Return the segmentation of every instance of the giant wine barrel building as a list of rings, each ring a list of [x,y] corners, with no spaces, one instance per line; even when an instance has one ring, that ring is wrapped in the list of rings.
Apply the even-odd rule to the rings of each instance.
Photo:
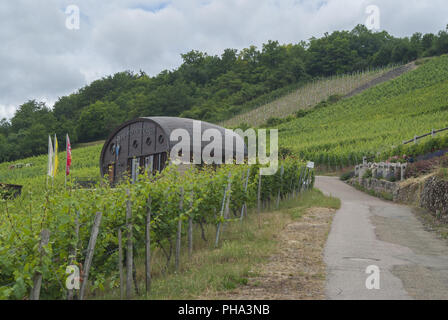
[[[102,177],[107,173],[112,184],[117,182],[126,174],[132,177],[137,173],[162,171],[166,165],[171,150],[179,141],[170,141],[171,132],[176,129],[184,129],[190,134],[190,145],[193,150],[193,138],[195,127],[193,124],[195,120],[191,119],[174,117],[142,117],[127,122],[114,129],[105,142],[101,152],[100,161],[100,168]],[[222,135],[222,145],[223,163],[225,154],[232,154],[233,159],[239,156],[247,157],[247,150],[242,137],[222,127],[203,121],[199,121],[201,130],[201,137],[205,130],[210,129],[218,130]],[[224,141],[225,134],[231,134],[233,141],[232,145],[227,146]],[[201,140],[201,151],[210,142]],[[244,147],[242,151],[237,148],[238,143],[242,143]],[[191,149],[189,154],[194,154]]]

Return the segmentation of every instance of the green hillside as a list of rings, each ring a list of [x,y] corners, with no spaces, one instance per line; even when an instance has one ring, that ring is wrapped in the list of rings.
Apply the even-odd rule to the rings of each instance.
[[[41,194],[45,192],[45,188],[48,158],[46,154],[39,156],[31,157],[12,162],[0,163],[0,182],[5,183],[22,185],[24,195],[30,191],[34,194]],[[100,177],[99,166],[99,160],[102,144],[90,146],[77,148],[72,149],[72,156],[73,160],[71,170],[71,178],[96,179]],[[59,152],[59,170],[54,183],[56,188],[64,186],[64,178],[66,157],[65,152]],[[31,164],[33,166],[14,169],[10,169],[10,165],[19,164]]]
[[[181,54],[182,64],[174,70],[165,70],[154,76],[149,76],[144,72],[124,71],[96,80],[68,95],[60,97],[51,108],[38,100],[23,101],[11,119],[0,119],[0,162],[14,160],[45,153],[48,134],[56,133],[60,138],[69,132],[72,143],[89,142],[104,139],[113,128],[125,121],[141,116],[179,116],[214,122],[221,122],[269,103],[297,88],[304,87],[312,81],[324,77],[339,76],[413,61],[418,58],[448,53],[448,30],[442,30],[437,35],[416,33],[410,37],[396,38],[385,32],[372,32],[361,24],[349,31],[334,31],[321,37],[295,43],[281,44],[277,41],[269,41],[258,48],[250,46],[241,50],[226,49],[219,55],[212,55],[194,50]],[[328,88],[315,88],[320,94],[310,93],[315,97],[302,102],[306,106],[324,98],[320,93]],[[293,111],[283,109],[267,116],[281,117]],[[251,120],[259,114],[259,110],[247,115]]]
[[[359,95],[344,100],[318,108],[305,116],[280,125],[279,130],[280,147],[306,158],[329,166],[340,166],[358,163],[364,155],[374,155],[417,135],[430,132],[432,128],[438,129],[448,126],[448,55],[442,56],[429,60],[417,69],[391,81],[384,83],[365,91]]]
[[[0,220],[0,299],[25,299],[34,283],[33,278],[39,272],[43,275],[42,299],[66,298],[66,290],[62,284],[66,277],[66,267],[74,256],[75,263],[84,261],[95,215],[102,216],[101,228],[89,277],[90,293],[119,288],[118,256],[118,229],[126,229],[127,204],[132,204],[133,220],[133,242],[136,254],[143,254],[146,245],[145,225],[149,197],[154,218],[151,223],[151,248],[164,253],[166,248],[173,248],[180,227],[187,219],[193,223],[213,228],[223,222],[223,217],[216,214],[222,206],[223,186],[232,197],[227,203],[227,211],[238,214],[246,201],[249,208],[255,208],[257,204],[258,182],[258,166],[235,165],[198,169],[194,167],[181,177],[175,167],[168,167],[159,177],[143,177],[135,184],[121,184],[112,189],[106,184],[87,189],[64,189],[65,153],[62,146],[59,155],[59,170],[52,188],[46,188],[47,155],[43,155],[0,164],[0,182],[24,185],[22,195],[14,200],[0,200],[0,210],[4,219]],[[416,135],[428,132],[433,128],[448,127],[448,55],[427,60],[418,68],[390,81],[378,85],[350,98],[340,100],[333,96],[295,118],[279,125],[281,152],[300,155],[282,160],[284,175],[279,169],[275,175],[263,177],[260,193],[262,203],[280,196],[287,198],[298,189],[313,186],[314,172],[306,169],[304,160],[312,160],[331,167],[355,164],[366,154],[373,155]],[[101,144],[85,145],[73,150],[71,178],[98,179]],[[52,237],[43,259],[38,249],[42,229],[47,230]],[[14,120],[24,120],[23,125],[29,120],[25,113]],[[17,163],[33,165],[29,167],[11,168]],[[245,176],[248,182],[248,191],[244,192],[243,183]],[[171,255],[167,255],[166,267],[172,265]],[[40,110],[40,116],[50,116],[49,111]],[[20,132],[13,135],[15,140],[22,136]],[[181,227],[185,239],[187,228]],[[46,150],[46,138],[41,147]],[[39,143],[37,139],[25,143]]]
[[[242,124],[246,124],[255,127],[265,124],[269,118],[284,118],[293,114],[300,110],[312,107],[319,102],[328,98],[332,95],[345,95],[375,79],[379,78],[393,68],[380,68],[370,71],[339,75],[320,79],[312,81],[273,101],[265,104],[257,108],[244,113],[238,114],[227,120],[219,123],[225,127],[237,127]]]
[[[367,90],[361,94],[315,110],[301,118],[279,125],[279,142],[281,150],[288,150],[306,159],[313,160],[320,164],[331,166],[343,166],[358,163],[365,154],[374,155],[417,135],[428,132],[433,128],[448,127],[448,56],[445,55],[428,61],[417,69],[398,78]],[[46,154],[13,162],[0,163],[0,182],[24,185],[25,190],[29,188],[34,189],[44,184],[47,164]],[[102,144],[73,149],[73,164],[72,177],[99,177],[98,163]],[[57,183],[62,184],[64,180],[63,169],[65,154],[60,152],[60,174],[57,178]],[[10,170],[9,167],[15,163],[32,163],[34,167]]]

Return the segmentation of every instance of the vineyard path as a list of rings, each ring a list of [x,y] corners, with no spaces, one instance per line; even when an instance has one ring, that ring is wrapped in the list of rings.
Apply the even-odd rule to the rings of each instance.
[[[355,189],[334,177],[320,177],[316,177],[316,187],[326,194],[330,194],[341,199],[341,208],[336,212],[324,251],[324,260],[327,266],[326,298],[331,299],[448,299],[448,246],[446,240],[439,239],[435,234],[426,230],[415,214],[416,209],[388,201],[384,201],[366,194]],[[373,266],[379,267],[379,289],[367,289],[366,281],[371,274],[366,273],[367,266]]]

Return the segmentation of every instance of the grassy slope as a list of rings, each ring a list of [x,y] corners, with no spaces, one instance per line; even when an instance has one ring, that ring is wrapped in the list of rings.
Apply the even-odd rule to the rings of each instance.
[[[41,155],[12,162],[0,163],[0,182],[14,184],[23,185],[23,195],[30,191],[34,193],[40,193],[44,188],[46,182],[47,164],[48,159],[47,155]],[[98,144],[90,146],[75,148],[72,151],[72,164],[71,177],[94,178],[99,178],[100,174],[99,169],[99,160],[102,144]],[[65,151],[60,150],[59,155],[59,170],[55,180],[55,186],[63,186],[64,182],[65,163],[66,159]],[[18,169],[9,169],[10,165],[19,163],[32,163],[33,167],[26,167]]]
[[[372,154],[397,144],[416,135],[429,132],[433,128],[440,128],[448,126],[448,55],[431,60],[416,70],[405,74],[398,78],[367,90],[359,95],[341,101],[329,107],[317,110],[306,116],[279,126],[279,143],[281,147],[287,147],[306,158],[322,163],[337,165],[357,162],[366,154]]]
[[[305,85],[294,92],[283,97],[273,102],[244,114],[235,117],[224,122],[223,125],[234,126],[244,122],[254,125],[261,125],[269,116],[284,117],[295,112],[299,109],[311,106],[332,94],[344,94],[365,83],[387,72],[390,69],[381,69],[381,70],[357,74],[334,78],[327,78],[311,83]],[[10,162],[0,163],[0,183],[7,183],[24,185],[23,194],[30,190],[39,192],[45,184],[46,179],[47,161],[47,155],[41,155]],[[90,143],[78,144],[73,150],[73,161],[71,173],[72,178],[77,177],[99,177],[99,171],[98,167],[101,148],[104,141],[98,141]],[[59,172],[56,179],[56,185],[62,185],[64,181],[65,159],[65,152],[60,149],[59,158]],[[19,163],[33,163],[32,167],[9,170],[10,165]]]
[[[280,147],[286,147],[308,159],[331,166],[358,162],[367,153],[375,153],[416,135],[428,132],[433,128],[448,127],[448,56],[441,57],[432,59],[418,69],[391,81],[381,84],[353,97],[326,108],[318,110],[302,118],[280,125]],[[21,160],[14,163],[33,163],[33,167],[13,170],[7,169],[12,163],[0,163],[0,182],[24,185],[25,190],[30,189],[36,190],[45,184],[46,177],[47,155],[42,155]],[[73,162],[72,177],[99,177],[98,161],[102,143],[91,146],[82,146],[73,150]],[[64,177],[65,152],[60,152],[60,162],[59,173],[56,179],[56,184],[63,184]],[[286,96],[279,99],[278,103],[291,97]]]
[[[356,73],[352,75],[347,75],[324,78],[320,80],[309,82],[296,90],[272,102],[266,104],[244,113],[237,115],[230,119],[221,122],[220,125],[227,127],[236,127],[243,123],[246,123],[251,126],[259,126],[265,123],[271,117],[283,118],[293,114],[299,110],[308,108],[313,106],[319,102],[326,99],[331,95],[339,94],[344,95],[361,86],[385,74],[391,68],[386,68],[368,72]]]

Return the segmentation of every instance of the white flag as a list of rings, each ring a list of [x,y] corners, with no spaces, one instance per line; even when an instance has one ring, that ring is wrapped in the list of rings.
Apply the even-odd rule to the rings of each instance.
[[[48,168],[47,175],[51,177],[53,177],[53,171],[54,173],[53,166],[53,147],[51,138],[49,135],[48,146]]]

